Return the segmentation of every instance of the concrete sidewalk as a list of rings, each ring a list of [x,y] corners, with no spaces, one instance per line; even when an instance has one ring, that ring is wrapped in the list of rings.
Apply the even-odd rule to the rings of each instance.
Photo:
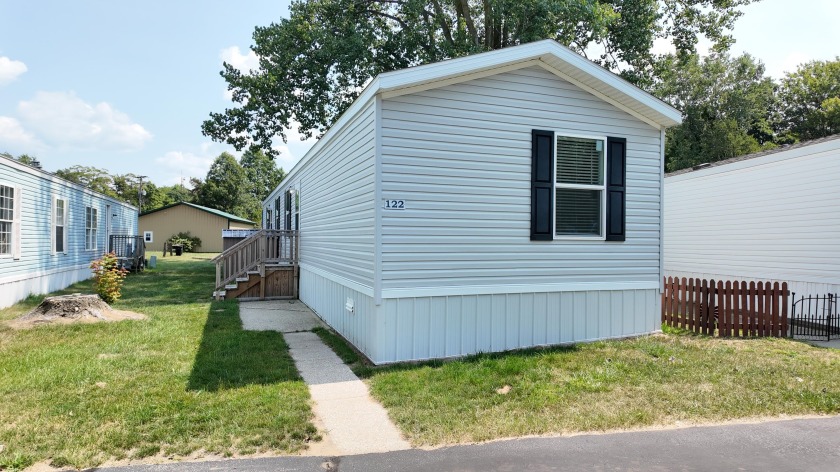
[[[334,472],[507,471],[719,471],[781,472],[794,471],[837,472],[840,468],[840,417],[832,417],[677,429],[545,438],[528,438],[427,450],[413,450],[350,456],[263,458],[141,466],[99,470],[110,472],[194,472],[212,470],[234,470],[252,472],[277,471]]]
[[[362,454],[403,450],[411,448],[390,420],[385,409],[370,396],[367,387],[317,335],[310,330],[323,325],[311,310],[299,301],[267,301],[263,302],[242,302],[239,308],[244,330],[272,330],[282,332],[299,372],[309,387],[316,424],[324,439],[310,446],[307,455],[329,456]]]

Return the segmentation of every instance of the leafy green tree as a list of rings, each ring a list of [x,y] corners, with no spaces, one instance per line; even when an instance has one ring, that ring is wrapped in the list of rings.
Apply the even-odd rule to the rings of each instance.
[[[113,197],[119,197],[115,191],[113,186],[114,182],[112,177],[106,169],[102,169],[91,166],[74,165],[65,169],[60,169],[55,172],[56,175],[67,180],[77,183],[100,193]]]
[[[195,203],[205,206],[221,210],[238,215],[243,215],[247,213],[247,206],[249,198],[247,177],[244,170],[232,154],[224,152],[216,158],[211,166],[205,179],[196,189]]]
[[[671,55],[664,58],[660,64],[659,79],[654,88],[655,94],[683,112],[684,120],[681,125],[669,129],[666,141],[666,170],[673,171],[706,162],[712,162],[745,154],[774,146],[775,137],[771,124],[771,113],[775,103],[774,84],[771,78],[765,76],[764,64],[747,54],[732,58],[727,53],[718,53],[702,58],[697,55],[681,56]]]
[[[779,120],[778,129],[780,133],[787,133],[796,139],[805,140],[814,139],[840,133],[840,56],[833,61],[814,61],[800,65],[796,71],[787,74],[781,82],[779,93]]]
[[[303,137],[322,132],[355,100],[372,77],[389,71],[548,38],[552,38],[582,53],[593,49],[601,51],[593,60],[641,85],[650,84],[655,58],[650,51],[655,38],[669,38],[681,54],[694,52],[699,35],[709,38],[720,51],[733,42],[728,32],[741,14],[740,8],[753,0],[299,0],[292,3],[289,18],[255,30],[253,50],[259,58],[259,69],[244,73],[226,63],[221,73],[237,105],[220,113],[212,113],[202,126],[203,133],[215,140],[233,145],[238,151],[254,144],[270,156],[277,154],[270,144],[276,136],[286,141],[286,130],[296,121]]]
[[[158,192],[160,195],[160,206],[164,206],[181,202],[192,202],[192,195],[190,191],[179,183],[175,185],[159,187]]]
[[[240,163],[244,169],[248,186],[248,199],[245,217],[256,222],[261,222],[262,212],[261,203],[279,184],[285,176],[284,170],[278,167],[274,160],[258,149],[249,149],[241,156]]]

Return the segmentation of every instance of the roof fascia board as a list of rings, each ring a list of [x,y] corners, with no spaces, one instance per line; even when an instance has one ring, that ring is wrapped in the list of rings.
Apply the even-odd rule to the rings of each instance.
[[[537,65],[541,62],[537,59],[533,59],[474,72],[445,79],[438,81],[428,82],[415,86],[399,88],[389,91],[385,91],[380,94],[382,98],[387,99],[428,90],[478,79]]]
[[[655,129],[660,129],[665,126],[645,116],[596,90],[589,86],[571,77],[559,70],[539,60],[538,65],[546,70],[571,83],[581,89],[612,105],[649,125]]]
[[[585,72],[604,83],[659,113],[674,123],[665,125],[669,126],[678,125],[683,121],[681,112],[661,100],[628,82],[619,76],[607,70],[550,39],[551,53],[572,66]]]
[[[138,210],[138,208],[130,204],[101,193],[92,190],[79,184],[57,176],[49,172],[22,164],[12,159],[0,155],[0,159],[10,167],[30,174],[43,179],[79,190],[91,196],[97,197],[110,202],[127,207],[134,210]]]
[[[340,132],[343,129],[357,117],[358,113],[366,107],[369,102],[374,99],[380,88],[380,78],[378,77],[369,83],[362,93],[330,128],[307,152],[292,168],[286,175],[281,183],[271,192],[267,198],[262,201],[263,206],[274,199],[279,190],[284,186],[283,183],[291,179],[304,168],[311,159],[319,153],[321,149],[334,139]]]

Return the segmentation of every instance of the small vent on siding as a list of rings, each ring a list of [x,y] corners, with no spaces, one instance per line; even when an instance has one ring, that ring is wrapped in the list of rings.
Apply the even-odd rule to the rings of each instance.
[[[557,167],[556,174],[558,182],[571,184],[598,185],[603,184],[603,141],[591,139],[557,136]]]
[[[555,191],[557,196],[556,217],[556,233],[562,235],[599,235],[601,218],[601,190],[591,190],[559,188]]]

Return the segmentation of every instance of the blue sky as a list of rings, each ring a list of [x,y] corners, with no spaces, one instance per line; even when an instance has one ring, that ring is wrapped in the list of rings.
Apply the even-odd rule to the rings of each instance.
[[[114,173],[144,174],[161,186],[194,176],[203,177],[214,157],[231,148],[202,136],[199,126],[211,111],[220,111],[230,104],[219,72],[223,59],[245,69],[257,63],[249,48],[253,29],[288,15],[288,1],[249,0],[236,2],[210,1],[39,1],[0,0],[0,151],[36,155],[48,171],[79,164],[105,168]],[[769,73],[777,78],[800,63],[811,59],[832,59],[840,53],[840,29],[831,24],[840,16],[840,3],[835,0],[800,0],[792,6],[790,0],[767,0],[748,6],[734,31],[737,41],[733,52],[747,51],[765,62]],[[280,147],[279,163],[288,170],[310,147],[313,140],[302,142],[294,131],[287,145]],[[657,51],[666,50],[668,45],[656,44]]]

